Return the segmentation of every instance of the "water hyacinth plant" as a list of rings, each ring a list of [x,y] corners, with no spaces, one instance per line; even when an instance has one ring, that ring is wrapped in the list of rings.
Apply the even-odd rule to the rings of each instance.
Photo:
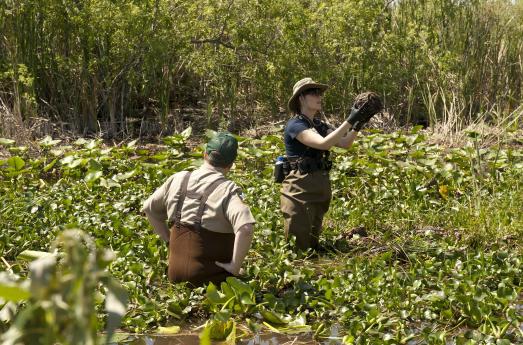
[[[38,157],[6,140],[1,143],[9,155],[0,160],[0,249],[3,267],[22,279],[30,275],[25,265],[18,264],[17,258],[25,250],[53,251],[48,244],[68,227],[76,226],[87,230],[96,248],[111,248],[117,257],[106,267],[129,293],[128,309],[121,326],[127,332],[175,332],[185,322],[207,322],[201,339],[228,339],[258,332],[299,333],[349,344],[455,343],[460,344],[517,343],[523,341],[521,330],[522,254],[521,248],[523,151],[511,139],[489,147],[482,145],[483,135],[470,133],[464,146],[448,147],[430,142],[425,131],[415,128],[407,132],[368,132],[350,150],[334,150],[335,167],[331,172],[334,195],[321,240],[325,252],[318,259],[308,253],[296,254],[284,239],[278,202],[278,186],[272,182],[272,161],[284,150],[280,135],[271,134],[259,139],[240,137],[240,154],[231,176],[241,187],[257,221],[254,242],[241,277],[231,278],[219,286],[210,285],[194,289],[166,281],[167,247],[151,230],[139,210],[144,199],[172,173],[197,167],[201,163],[202,146],[186,143],[192,137],[189,130],[166,139],[165,145],[141,145],[136,141],[111,148],[98,141],[82,139],[66,145],[49,138],[41,142]],[[3,320],[2,327],[6,330],[14,325],[13,320]],[[12,294],[13,282],[1,291]],[[100,309],[98,318],[102,323],[105,317]]]

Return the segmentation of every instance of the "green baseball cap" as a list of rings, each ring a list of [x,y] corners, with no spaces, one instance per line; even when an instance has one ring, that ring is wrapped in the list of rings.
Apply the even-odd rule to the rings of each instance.
[[[238,142],[234,136],[227,132],[218,132],[210,139],[206,146],[206,152],[208,155],[211,163],[217,163],[221,165],[227,165],[231,164],[235,160],[237,156]]]

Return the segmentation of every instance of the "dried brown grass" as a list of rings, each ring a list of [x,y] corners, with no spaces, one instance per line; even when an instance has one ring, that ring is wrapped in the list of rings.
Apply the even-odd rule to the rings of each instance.
[[[508,114],[502,116],[500,112],[488,112],[477,118],[478,119],[467,124],[460,116],[459,112],[448,112],[445,121],[438,122],[427,131],[428,133],[429,142],[441,145],[447,147],[461,147],[467,144],[470,140],[471,133],[476,133],[476,143],[479,147],[506,146],[523,146],[523,105]]]

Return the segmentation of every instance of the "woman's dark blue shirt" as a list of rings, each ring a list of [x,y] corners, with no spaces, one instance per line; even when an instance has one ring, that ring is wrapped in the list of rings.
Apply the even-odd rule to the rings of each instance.
[[[324,129],[326,125],[319,121],[314,120],[314,123],[304,116],[300,115],[292,118],[286,124],[284,132],[284,139],[286,154],[289,157],[303,156],[314,157],[321,157],[323,151],[308,147],[295,138],[303,131],[315,127],[319,134],[325,137],[327,133]]]

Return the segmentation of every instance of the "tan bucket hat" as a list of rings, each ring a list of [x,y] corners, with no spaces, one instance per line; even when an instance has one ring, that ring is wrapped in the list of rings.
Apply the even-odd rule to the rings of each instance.
[[[288,106],[289,110],[295,113],[299,113],[299,107],[298,98],[301,93],[305,91],[310,89],[314,89],[318,88],[324,91],[328,89],[328,85],[315,82],[312,78],[307,77],[302,79],[295,83],[293,87],[293,93],[291,97],[288,102]]]

